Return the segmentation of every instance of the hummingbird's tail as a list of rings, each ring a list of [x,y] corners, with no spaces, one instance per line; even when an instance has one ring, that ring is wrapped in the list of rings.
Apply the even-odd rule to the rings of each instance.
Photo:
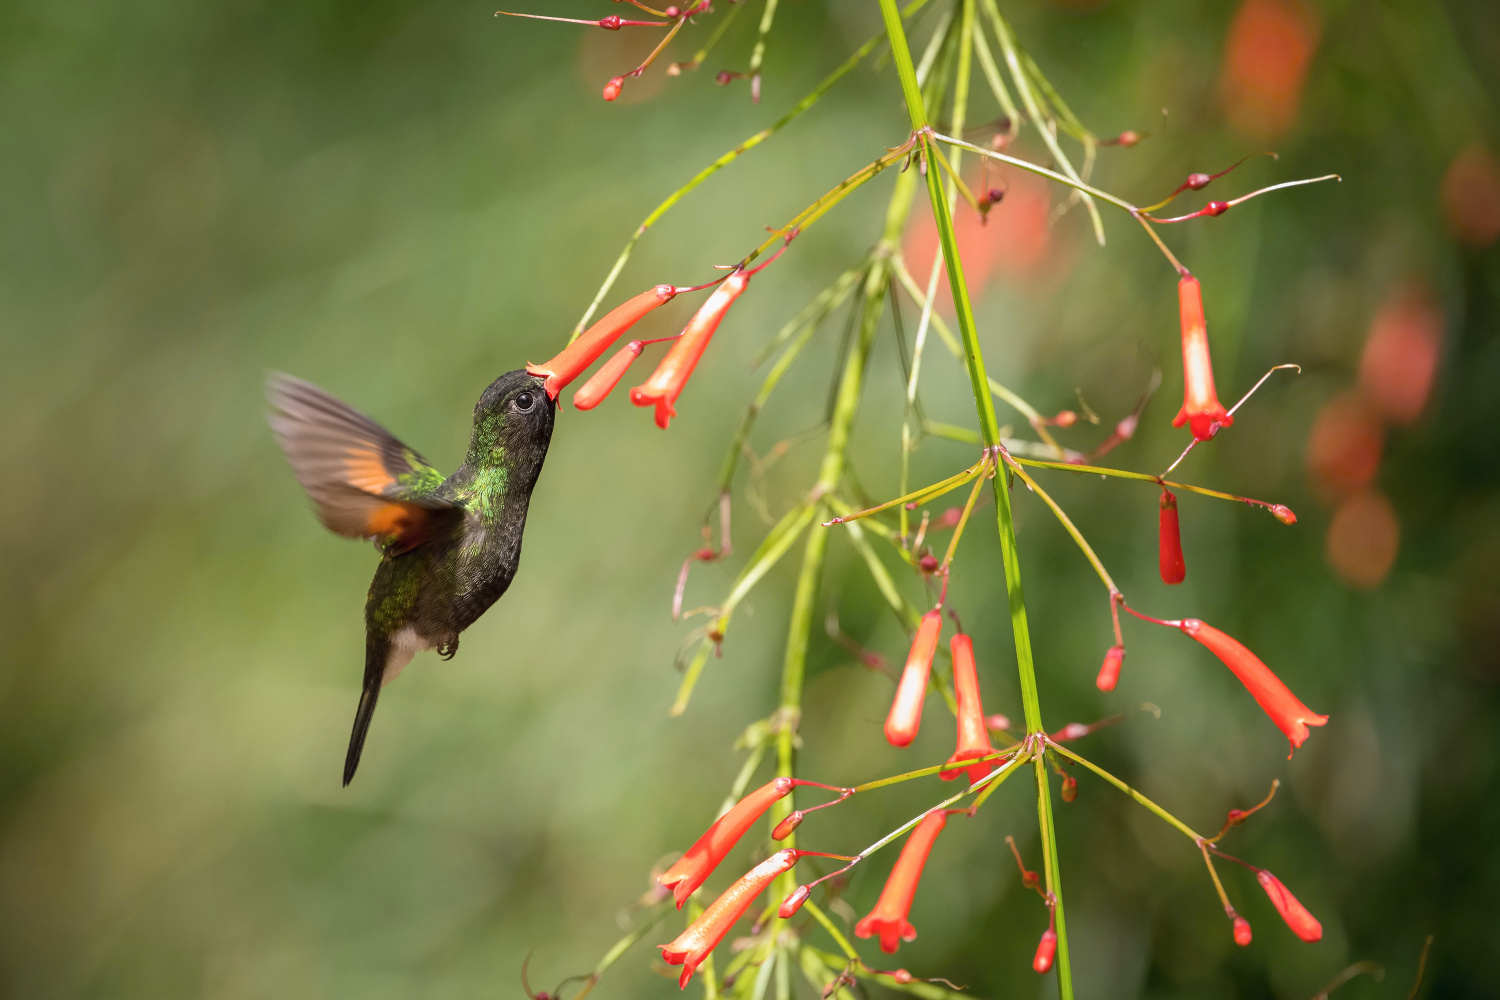
[[[359,764],[363,748],[381,690],[387,650],[377,643],[370,643],[367,648],[367,660],[363,688],[355,717],[343,773],[343,784],[346,788],[352,780]]]

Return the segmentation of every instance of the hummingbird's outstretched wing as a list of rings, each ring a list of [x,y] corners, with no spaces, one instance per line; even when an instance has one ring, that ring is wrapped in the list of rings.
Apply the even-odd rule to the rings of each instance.
[[[267,394],[272,407],[270,424],[298,479],[313,501],[319,518],[329,530],[349,538],[373,538],[384,551],[399,554],[438,537],[446,537],[460,528],[465,510],[432,494],[445,478],[425,460],[374,421],[310,383],[277,372],[268,379]]]

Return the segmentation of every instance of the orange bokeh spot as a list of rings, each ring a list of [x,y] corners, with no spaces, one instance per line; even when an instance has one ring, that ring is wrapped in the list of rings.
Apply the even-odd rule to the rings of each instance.
[[[1349,392],[1327,402],[1315,419],[1307,446],[1306,465],[1315,487],[1327,500],[1366,488],[1373,480],[1378,469],[1383,449],[1383,427],[1376,415],[1358,392]]]
[[[1032,280],[1047,270],[1055,276],[1065,273],[1067,266],[1059,263],[1055,238],[1050,226],[1051,192],[1047,180],[1019,171],[1008,171],[1003,180],[1008,186],[1003,200],[989,211],[987,220],[982,220],[972,207],[960,198],[954,210],[954,228],[968,286],[973,296],[991,279],[1002,276]],[[936,227],[930,213],[923,213],[909,226],[903,252],[908,267],[919,286],[925,287],[935,257],[940,251]],[[938,304],[951,306],[951,293],[945,277],[939,280]],[[978,172],[968,182],[977,195],[985,189]],[[998,186],[1002,181],[995,171],[988,172],[988,184]]]
[[[1309,62],[1317,48],[1319,29],[1315,14],[1299,0],[1244,0],[1230,27],[1219,88],[1230,120],[1239,130],[1262,138],[1282,134],[1296,122]]]
[[[1476,145],[1467,149],[1452,162],[1442,181],[1442,199],[1449,226],[1460,241],[1476,249],[1487,246],[1500,237],[1500,162],[1484,147]]]
[[[1376,316],[1360,363],[1360,384],[1367,398],[1390,424],[1409,425],[1420,416],[1430,395],[1442,347],[1444,319],[1443,314],[1424,287],[1412,286],[1398,291],[1388,298]]]
[[[1390,503],[1379,491],[1366,491],[1349,496],[1338,508],[1328,531],[1326,553],[1329,564],[1345,583],[1361,589],[1372,589],[1378,586],[1390,572],[1399,549],[1400,533],[1398,516]]]

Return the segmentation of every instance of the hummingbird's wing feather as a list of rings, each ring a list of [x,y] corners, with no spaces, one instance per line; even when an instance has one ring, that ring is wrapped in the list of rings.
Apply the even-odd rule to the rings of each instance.
[[[390,552],[405,552],[434,538],[451,536],[461,526],[465,510],[432,494],[444,477],[418,454],[371,419],[310,383],[280,373],[268,379],[267,392],[272,408],[270,424],[293,469],[294,475],[314,502],[320,521],[334,533],[353,538],[373,538]]]

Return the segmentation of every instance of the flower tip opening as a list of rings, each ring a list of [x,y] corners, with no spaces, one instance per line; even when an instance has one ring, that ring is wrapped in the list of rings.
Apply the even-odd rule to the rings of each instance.
[[[1122,645],[1116,645],[1109,649],[1103,662],[1096,681],[1096,686],[1100,691],[1109,692],[1113,691],[1117,685],[1121,671],[1126,648]]]
[[[1233,922],[1233,937],[1235,944],[1241,947],[1247,947],[1252,943],[1253,935],[1250,923],[1244,917],[1236,915]]]
[[[1041,975],[1050,971],[1055,959],[1058,940],[1055,930],[1049,928],[1041,937],[1032,965],[1034,971]]]

